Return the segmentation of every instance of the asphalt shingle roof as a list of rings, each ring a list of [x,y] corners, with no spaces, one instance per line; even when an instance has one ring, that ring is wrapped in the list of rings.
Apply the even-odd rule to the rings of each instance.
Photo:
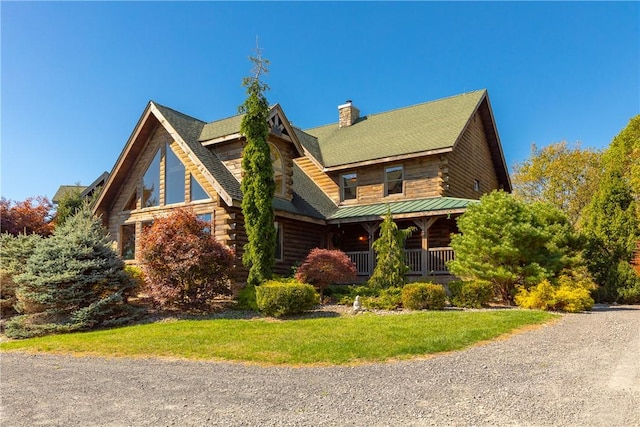
[[[199,120],[155,103],[154,104],[166,119],[178,133],[189,147],[218,182],[233,199],[241,201],[242,195],[239,182],[216,155],[199,142],[199,138],[206,124]]]
[[[222,137],[240,132],[241,122],[244,114],[238,115],[208,123],[203,127],[198,139],[200,142],[206,141],[220,137]]]
[[[452,147],[460,136],[472,114],[478,106],[487,90],[480,90],[451,97],[377,114],[368,115],[360,118],[351,126],[340,128],[336,123],[306,130],[305,133],[315,137],[318,144],[318,149],[306,139],[299,140],[310,152],[319,151],[319,160],[326,167],[332,167],[365,161],[447,148]]]

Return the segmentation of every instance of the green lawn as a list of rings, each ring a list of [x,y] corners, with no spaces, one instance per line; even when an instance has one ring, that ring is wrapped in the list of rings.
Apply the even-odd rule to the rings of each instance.
[[[407,314],[382,316],[367,313],[356,316],[291,320],[256,319],[252,320],[217,319],[213,320],[185,320],[138,325],[107,330],[58,335],[1,343],[1,351],[14,350],[108,356],[150,357],[169,357],[193,359],[239,361],[269,364],[350,364],[408,358],[464,348],[481,341],[492,339],[528,325],[544,323],[559,317],[545,312],[518,310],[497,310],[480,312],[440,311],[419,312]]]

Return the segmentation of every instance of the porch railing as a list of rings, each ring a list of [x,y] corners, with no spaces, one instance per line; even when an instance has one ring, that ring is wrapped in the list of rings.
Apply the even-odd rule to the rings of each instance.
[[[407,274],[422,274],[422,249],[408,249],[404,251],[404,257],[405,263],[409,268]]]
[[[369,257],[370,253],[367,251],[358,251],[356,252],[346,252],[346,253],[354,264],[356,265],[357,275],[370,275],[369,268]]]
[[[428,274],[448,274],[449,272],[446,266],[446,262],[453,260],[455,257],[453,249],[449,247],[444,247],[440,248],[428,248]]]
[[[456,257],[455,256],[452,248],[448,247],[440,247],[438,248],[428,248],[426,257],[427,263],[427,267],[426,271],[427,275],[440,275],[449,273],[445,263],[452,260]],[[354,263],[356,267],[358,275],[366,276],[371,274],[370,265],[374,265],[375,259],[370,264],[370,251],[355,251],[346,253]],[[405,262],[409,268],[407,274],[420,275],[423,273],[422,265],[423,259],[423,251],[420,249],[410,249],[404,251]]]

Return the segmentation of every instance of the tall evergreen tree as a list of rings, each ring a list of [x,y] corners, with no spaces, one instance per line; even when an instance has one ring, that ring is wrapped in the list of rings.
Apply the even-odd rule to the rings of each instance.
[[[103,327],[126,323],[137,315],[137,311],[126,302],[127,297],[133,292],[135,284],[125,271],[123,262],[114,251],[100,219],[93,217],[91,211],[86,206],[56,229],[52,237],[40,241],[27,262],[25,272],[14,279],[19,285],[17,292],[18,310],[25,315],[15,317],[6,324],[6,334],[11,337],[26,337]]]
[[[261,53],[258,48],[256,57],[249,57],[254,65],[253,76],[244,78],[243,85],[246,89],[247,97],[238,110],[244,114],[241,124],[241,132],[246,140],[242,160],[243,173],[241,187],[243,195],[242,202],[242,209],[248,242],[244,247],[243,264],[249,268],[247,283],[255,286],[271,278],[275,261],[276,231],[274,225],[275,217],[272,202],[275,192],[274,172],[270,149],[267,141],[269,132],[268,121],[269,106],[264,93],[270,88],[259,79],[266,72],[269,61],[261,57]]]
[[[581,229],[587,239],[586,250],[586,258],[588,267],[599,286],[596,299],[600,301],[609,302],[620,300],[630,302],[640,302],[640,279],[634,272],[630,263],[633,257],[637,242],[640,238],[640,224],[636,211],[636,205],[629,182],[621,176],[620,172],[616,171],[606,175],[602,180],[598,191],[585,211],[584,218],[581,225]]]
[[[407,239],[415,229],[415,227],[409,227],[406,229],[399,229],[393,219],[389,208],[380,227],[380,235],[378,239],[372,243],[373,248],[376,253],[376,266],[369,281],[370,286],[377,287],[402,286],[405,281],[405,275],[408,269],[404,257],[404,244]]]

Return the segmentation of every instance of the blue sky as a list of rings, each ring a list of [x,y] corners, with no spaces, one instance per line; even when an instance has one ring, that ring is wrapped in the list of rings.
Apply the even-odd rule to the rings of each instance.
[[[271,65],[266,81],[272,89],[267,94],[270,103],[280,103],[291,122],[304,129],[337,121],[337,106],[350,98],[363,114],[376,113],[483,88],[487,88],[508,166],[529,157],[531,143],[541,146],[563,140],[597,148],[605,147],[640,109],[640,2],[553,2],[430,2],[278,3],[164,2],[1,2],[1,195],[15,201],[42,194],[51,198],[60,184],[89,184],[103,172],[111,170],[149,99],[208,122],[235,114],[245,95],[240,80],[250,72],[248,57],[255,51],[256,37]]]

